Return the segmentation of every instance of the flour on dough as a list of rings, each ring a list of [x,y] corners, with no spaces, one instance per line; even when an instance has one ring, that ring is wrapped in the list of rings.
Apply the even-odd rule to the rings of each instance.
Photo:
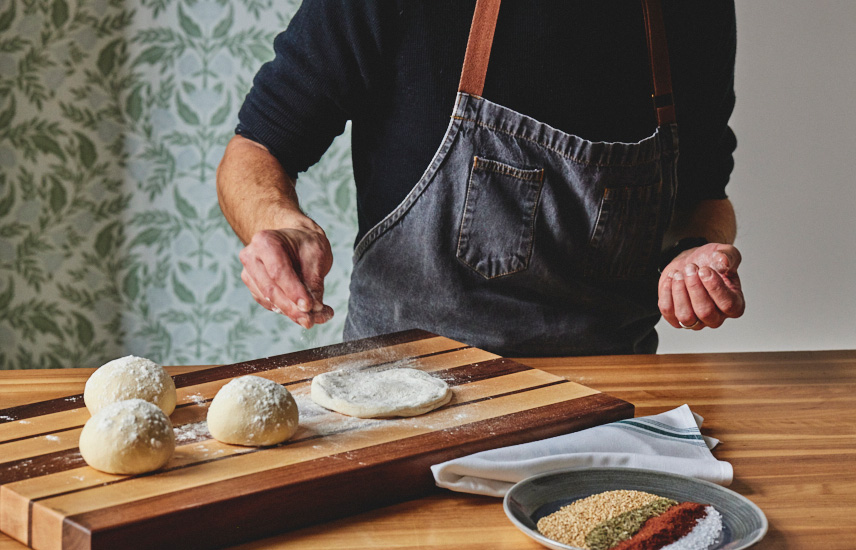
[[[155,404],[168,416],[174,411],[177,399],[174,381],[162,367],[149,359],[133,356],[126,356],[106,363],[96,370],[86,382],[84,392],[84,402],[91,414],[95,415],[103,408],[113,403],[131,399],[140,399]]]
[[[311,396],[313,401],[323,407],[346,415],[363,418],[398,417],[414,416],[426,413],[448,403],[453,393],[446,382],[420,370],[408,368],[392,368],[384,370],[341,370],[324,373],[313,378],[311,385]]]
[[[286,388],[271,380],[251,375],[247,375],[234,379],[222,387],[215,396],[208,410],[207,417],[208,429],[214,438],[224,443],[248,446],[266,446],[275,445],[288,439],[297,431],[299,423],[299,411],[294,399]]]
[[[114,474],[138,474],[155,470],[165,465],[172,455],[175,447],[174,428],[165,413],[155,404],[139,399],[131,399],[109,404],[102,408],[85,423],[79,438],[79,451],[88,465],[101,471]]]

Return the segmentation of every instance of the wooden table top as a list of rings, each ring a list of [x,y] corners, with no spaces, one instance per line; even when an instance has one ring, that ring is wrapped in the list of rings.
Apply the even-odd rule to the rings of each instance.
[[[731,488],[762,507],[771,525],[766,538],[754,547],[760,550],[852,549],[856,517],[856,350],[842,351],[702,354],[522,359],[518,361],[608,393],[635,404],[637,417],[659,413],[686,403],[705,419],[703,433],[723,440],[713,455],[733,464],[735,476]],[[448,492],[238,546],[242,549],[298,548],[303,549],[383,548],[534,549],[543,548],[522,534],[505,518],[500,499]],[[91,369],[0,371],[0,409],[80,393]],[[0,550],[26,548],[0,533]],[[203,367],[169,367],[171,375]]]

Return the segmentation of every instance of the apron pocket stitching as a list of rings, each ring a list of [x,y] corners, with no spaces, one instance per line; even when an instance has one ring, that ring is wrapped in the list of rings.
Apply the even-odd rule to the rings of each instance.
[[[520,272],[528,268],[534,245],[535,222],[544,178],[544,168],[524,169],[474,155],[461,218],[456,254],[459,261],[486,279],[492,279]],[[484,218],[477,218],[477,204],[473,201],[502,201],[503,197],[511,210],[503,209],[500,203],[487,206],[489,213],[505,212],[505,219],[493,219],[501,223],[485,228]],[[495,175],[520,181],[522,186],[510,187],[490,178]],[[521,238],[513,242],[507,240],[503,241],[502,237],[513,233],[508,227],[523,229]]]
[[[549,150],[570,161],[585,166],[610,167],[631,167],[658,162],[658,157],[653,158],[638,162],[625,164],[612,162],[608,163],[598,163],[586,161],[577,157],[570,155],[563,151],[538,140],[481,121],[476,119],[458,116],[453,116],[455,119],[467,122],[471,122],[477,125],[498,133],[502,133],[512,137],[530,142]]]

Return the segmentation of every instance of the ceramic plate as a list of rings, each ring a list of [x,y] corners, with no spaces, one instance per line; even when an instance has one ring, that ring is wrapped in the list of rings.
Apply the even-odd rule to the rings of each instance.
[[[537,531],[536,526],[539,519],[554,512],[576,500],[595,494],[612,490],[638,490],[673,499],[679,502],[691,501],[714,506],[722,516],[723,532],[709,550],[740,550],[750,546],[763,538],[768,528],[768,522],[762,511],[753,503],[738,493],[712,483],[680,475],[647,470],[624,468],[586,468],[552,472],[531,477],[518,483],[511,488],[504,498],[504,507],[506,514],[521,531],[544,546],[558,550],[575,550],[579,549],[546,538]]]

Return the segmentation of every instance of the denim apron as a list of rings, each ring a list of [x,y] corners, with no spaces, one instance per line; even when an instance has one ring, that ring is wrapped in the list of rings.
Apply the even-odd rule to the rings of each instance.
[[[498,354],[519,356],[654,353],[657,346],[657,262],[665,229],[670,221],[676,186],[677,135],[661,9],[656,0],[643,0],[658,126],[653,135],[637,143],[591,142],[559,130],[481,97],[499,0],[478,0],[451,122],[440,145],[422,177],[400,205],[363,237],[356,246],[344,338],[348,340],[413,328],[421,328]]]

